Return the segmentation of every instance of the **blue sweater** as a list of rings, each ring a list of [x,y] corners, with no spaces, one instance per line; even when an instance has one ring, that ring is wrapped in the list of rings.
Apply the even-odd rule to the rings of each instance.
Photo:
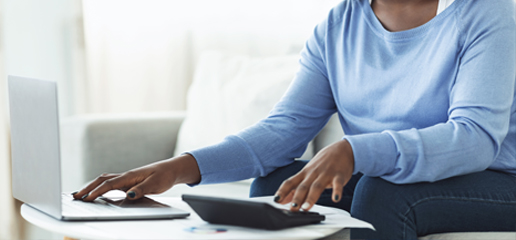
[[[395,183],[429,182],[488,169],[498,170],[516,175],[516,13],[514,0],[457,0],[444,11],[422,26],[399,32],[390,32],[384,29],[372,10],[367,0],[346,0],[330,11],[329,16],[317,26],[301,53],[300,68],[289,89],[267,118],[235,135],[229,136],[218,144],[190,152],[197,160],[202,176],[202,183],[225,182],[266,175],[275,169],[290,163],[304,152],[308,143],[321,129],[333,113],[338,112],[342,127],[353,149],[355,164],[354,173],[361,172],[368,176],[378,176]]]

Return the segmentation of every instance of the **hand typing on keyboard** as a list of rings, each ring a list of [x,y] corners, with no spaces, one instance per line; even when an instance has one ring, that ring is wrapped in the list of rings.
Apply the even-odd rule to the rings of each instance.
[[[185,183],[190,184],[194,184],[199,182],[201,178],[199,169],[196,160],[190,155],[186,154],[181,156],[161,161],[120,174],[103,174],[91,182],[83,189],[72,194],[75,199],[81,199],[87,202],[93,201],[98,197],[111,190],[121,190],[127,193],[127,198],[133,200],[142,198],[145,194],[158,194],[163,192],[175,185]]]

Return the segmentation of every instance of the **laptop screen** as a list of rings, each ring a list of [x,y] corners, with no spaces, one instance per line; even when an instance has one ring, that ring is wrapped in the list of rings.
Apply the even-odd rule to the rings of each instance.
[[[13,196],[17,199],[24,202],[57,218],[61,218],[61,187],[58,108],[57,95],[57,86],[55,82],[12,76],[8,76],[8,84],[11,128],[12,170],[12,176]]]

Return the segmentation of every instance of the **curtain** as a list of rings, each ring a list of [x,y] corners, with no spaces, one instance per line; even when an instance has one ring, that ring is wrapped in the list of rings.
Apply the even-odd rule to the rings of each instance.
[[[35,227],[22,219],[19,212],[21,203],[12,199],[11,184],[10,145],[7,92],[6,86],[7,74],[23,76],[56,81],[59,87],[59,101],[61,118],[74,114],[75,104],[72,89],[75,85],[74,79],[81,75],[80,70],[84,68],[81,63],[83,42],[82,29],[82,13],[80,0],[0,0],[0,156],[0,239],[55,239],[60,237]]]
[[[20,239],[21,235],[19,230],[20,226],[18,223],[19,219],[15,206],[15,200],[12,198],[11,185],[10,144],[9,146],[10,137],[8,132],[9,126],[8,128],[7,111],[8,111],[7,102],[6,76],[3,71],[3,58],[2,58],[4,50],[0,48],[0,126],[0,214],[0,239]],[[2,9],[0,9],[0,16],[3,15]],[[0,27],[0,34],[2,34],[2,30]],[[0,6],[3,2],[0,0]]]
[[[9,142],[10,138],[8,129],[7,110],[8,112],[7,103],[7,99],[6,78],[2,68],[3,64],[2,57],[1,58],[3,49],[0,49],[0,94],[0,120],[0,214],[0,239],[21,239],[21,234],[20,229],[21,227],[19,223],[21,220],[17,210],[21,204],[15,202],[12,196],[11,187],[10,147]]]
[[[197,59],[205,50],[220,50],[230,53],[254,56],[266,56],[286,54],[299,51],[317,23],[324,19],[328,12],[339,0],[199,0],[153,0],[149,1],[135,0],[89,0],[83,2],[85,37],[86,78],[84,82],[77,85],[76,94],[85,97],[81,102],[79,113],[130,112],[181,110],[185,108],[186,94],[194,72]]]
[[[17,210],[20,206],[20,203],[16,202],[12,197],[10,182],[11,184],[10,148],[8,143],[9,135],[7,130],[6,115],[2,114],[0,118],[0,137],[1,135],[0,144],[0,193],[0,239],[21,239],[20,229],[21,227],[19,223],[21,220]],[[4,97],[0,102],[1,106],[0,109],[2,112],[6,112]],[[4,78],[2,78],[1,85],[5,86]],[[0,89],[5,93],[5,88],[3,87]]]

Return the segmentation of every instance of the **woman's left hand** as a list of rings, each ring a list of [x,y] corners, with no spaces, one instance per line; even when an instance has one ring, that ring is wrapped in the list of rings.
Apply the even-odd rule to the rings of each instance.
[[[308,211],[318,200],[323,191],[327,188],[332,188],[332,201],[339,202],[342,196],[342,192],[343,188],[351,178],[354,168],[354,158],[352,148],[347,140],[342,140],[328,146],[320,151],[315,156],[300,172],[286,180],[282,184],[275,194],[275,201],[282,204],[291,203],[291,211],[297,211],[301,209]]]

